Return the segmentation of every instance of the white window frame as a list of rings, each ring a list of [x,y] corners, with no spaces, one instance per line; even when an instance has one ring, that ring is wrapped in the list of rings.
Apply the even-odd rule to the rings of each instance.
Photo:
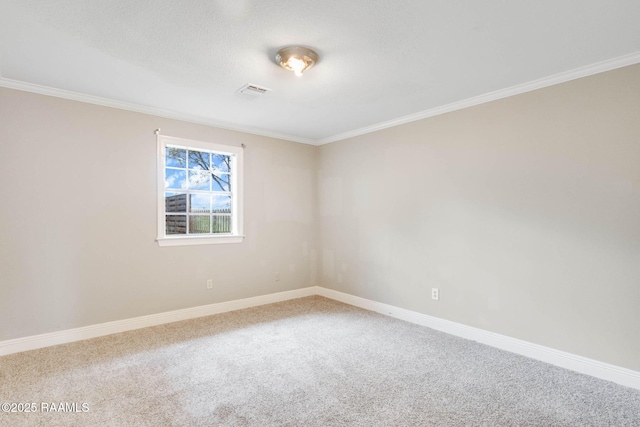
[[[243,148],[224,144],[199,141],[161,135],[158,134],[157,141],[157,240],[158,246],[176,246],[233,243],[240,243],[244,240],[243,229]],[[166,234],[165,190],[166,149],[167,145],[190,149],[211,151],[231,156],[231,171],[232,177],[230,185],[232,205],[232,233],[227,234],[187,235],[170,235]]]

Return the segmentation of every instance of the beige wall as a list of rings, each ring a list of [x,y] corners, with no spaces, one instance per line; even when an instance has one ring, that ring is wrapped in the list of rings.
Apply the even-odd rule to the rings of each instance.
[[[315,285],[320,285],[640,371],[640,92],[640,66],[637,65],[316,148],[304,145],[7,89],[0,90],[0,340],[9,339]],[[245,146],[245,240],[244,244],[158,248],[156,243],[155,130],[159,127],[168,135]],[[439,303],[429,299],[432,286],[442,291]],[[207,278],[215,278],[214,290],[204,289]],[[274,281],[274,272],[281,272],[281,281]]]
[[[315,285],[316,247],[316,147],[203,126],[152,116],[6,89],[0,89],[0,320],[0,340],[26,336]],[[241,244],[159,248],[156,242],[156,127],[167,135],[237,145],[245,143],[245,242]],[[214,278],[214,290],[206,290],[207,278]],[[281,281],[274,281],[274,272],[280,272]]]
[[[636,65],[320,147],[319,168],[319,285],[640,371],[640,66]],[[440,288],[440,302],[431,301],[430,288]]]

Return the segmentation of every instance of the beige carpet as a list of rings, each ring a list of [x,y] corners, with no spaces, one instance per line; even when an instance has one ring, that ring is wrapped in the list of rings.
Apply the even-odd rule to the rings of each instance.
[[[0,413],[0,426],[487,426],[640,426],[640,392],[414,325],[318,297],[311,297],[7,356],[0,358],[0,402],[35,403],[37,413]],[[51,412],[52,407],[70,412]]]

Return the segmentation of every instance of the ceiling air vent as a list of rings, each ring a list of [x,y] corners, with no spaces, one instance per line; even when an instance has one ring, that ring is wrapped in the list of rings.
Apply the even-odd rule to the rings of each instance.
[[[267,93],[270,89],[252,84],[246,84],[238,90],[238,92],[246,95],[255,96],[262,96]]]

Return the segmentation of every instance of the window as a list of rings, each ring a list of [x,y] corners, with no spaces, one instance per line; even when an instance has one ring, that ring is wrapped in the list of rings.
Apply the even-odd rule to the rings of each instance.
[[[177,138],[158,135],[158,245],[165,246],[224,243],[238,243],[242,241],[242,148],[238,147]]]

